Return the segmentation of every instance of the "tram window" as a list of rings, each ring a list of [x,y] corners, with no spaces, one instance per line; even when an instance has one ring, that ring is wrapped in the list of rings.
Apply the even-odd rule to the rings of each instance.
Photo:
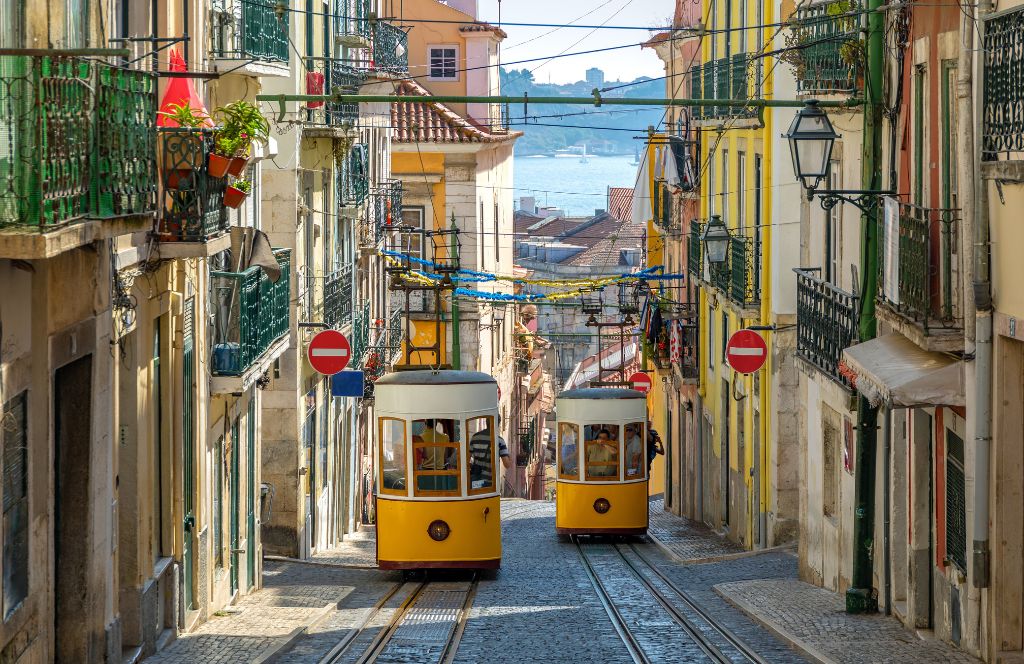
[[[634,479],[643,478],[646,466],[644,439],[644,424],[639,422],[625,424],[624,429],[623,441],[624,451],[625,479]]]
[[[475,494],[493,491],[495,486],[494,449],[494,438],[493,415],[467,419],[467,432],[469,443],[470,482],[469,489],[469,494]]]
[[[595,424],[585,426],[586,444],[586,480],[602,480],[619,479],[619,425]]]
[[[407,489],[407,478],[405,421],[393,418],[379,418],[379,436],[381,451],[381,474],[380,485],[382,494],[406,495]]]
[[[563,479],[579,480],[579,428],[577,424],[559,423],[558,430],[559,460],[559,477]]]
[[[452,419],[422,419],[412,421],[412,438],[414,458],[415,495],[460,495],[460,463],[459,459],[460,421]]]

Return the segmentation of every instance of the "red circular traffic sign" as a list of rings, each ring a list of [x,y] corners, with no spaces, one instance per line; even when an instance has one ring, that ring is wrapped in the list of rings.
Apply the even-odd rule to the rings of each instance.
[[[767,346],[762,336],[753,331],[744,329],[736,331],[729,339],[726,350],[726,357],[730,366],[737,372],[747,374],[756,372],[763,366],[767,358]]]
[[[324,330],[314,336],[307,349],[307,357],[314,370],[325,375],[332,375],[341,371],[348,365],[351,358],[351,350],[350,343],[344,335],[335,330]]]
[[[633,385],[633,389],[645,393],[649,392],[652,386],[652,381],[649,375],[643,372],[636,372],[630,376],[628,380]]]

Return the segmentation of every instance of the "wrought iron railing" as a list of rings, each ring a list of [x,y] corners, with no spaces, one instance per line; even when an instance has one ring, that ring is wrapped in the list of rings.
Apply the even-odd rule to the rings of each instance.
[[[798,9],[794,15],[790,40],[792,48],[782,57],[794,67],[800,94],[847,94],[855,92],[862,86],[863,66],[865,56],[863,40],[860,30],[859,4],[851,0],[830,0],[809,5]]]
[[[363,74],[356,68],[341,59],[331,58],[306,58],[306,93],[315,95],[336,93],[357,94],[364,80]],[[351,102],[342,103],[327,101],[307,102],[305,109],[305,121],[307,125],[333,127],[356,125],[359,119],[359,104]]]
[[[372,28],[370,18],[372,9],[370,0],[335,0],[334,32],[336,41],[340,44],[351,47],[365,47],[370,44],[372,37]]]
[[[760,95],[760,85],[758,80],[753,80],[760,72],[759,61],[749,57],[747,53],[739,53],[690,68],[691,93],[695,99],[730,99],[743,101],[756,98]],[[755,108],[746,106],[723,106],[700,106],[694,110],[694,118],[703,120],[718,119],[743,119],[756,117],[757,112]]]
[[[984,31],[984,46],[981,52],[984,66],[983,82],[984,86],[982,122],[982,160],[991,161],[1001,159],[1021,159],[1024,152],[1024,115],[1020,112],[1024,103],[1024,6],[1017,6],[1012,9],[992,15],[986,19]]]
[[[227,232],[229,223],[223,199],[226,187],[226,179],[211,176],[208,171],[208,158],[214,147],[214,131],[210,129],[159,128],[160,150],[164,205],[159,223],[159,236],[162,241],[180,241],[203,242]]]
[[[374,28],[374,35],[372,51],[373,56],[373,69],[378,72],[396,75],[408,75],[408,36],[404,30],[386,21],[376,21]]]
[[[235,376],[243,374],[277,341],[288,334],[290,325],[290,309],[291,249],[276,249],[274,253],[281,268],[281,277],[274,284],[260,267],[252,267],[243,272],[211,272],[211,295],[213,310],[213,337],[212,374],[222,376]]]
[[[370,302],[365,302],[357,311],[353,319],[353,329],[351,341],[352,354],[351,363],[354,368],[360,366],[369,347],[370,337],[370,331],[372,322],[370,318]]]
[[[77,58],[53,56],[0,56],[0,225],[32,225],[41,230],[89,217],[100,218],[153,213],[156,208],[156,188],[152,179],[156,157],[156,79],[152,73],[122,69]]]
[[[378,186],[371,194],[371,204],[367,214],[371,215],[370,220],[375,233],[376,242],[382,241],[386,233],[396,228],[401,224],[402,216],[402,183],[397,180],[384,180],[379,182]]]
[[[353,265],[348,264],[328,275],[325,280],[324,292],[323,321],[332,328],[339,328],[350,323],[353,316]]]
[[[369,192],[369,152],[367,143],[357,143],[352,146],[347,154],[338,160],[338,188],[341,206],[357,206],[362,204]]]
[[[729,296],[732,301],[743,307],[755,305],[760,302],[760,289],[759,276],[760,258],[759,254],[760,248],[756,244],[754,238],[741,235],[733,235],[730,240],[729,265],[730,281]]]
[[[701,234],[703,230],[703,224],[694,220],[690,225],[687,247],[687,265],[688,273],[694,276],[698,279],[703,278],[703,271],[702,260],[703,262],[702,249]]]
[[[264,62],[288,62],[290,50],[289,43],[289,17],[291,12],[285,0],[215,0],[211,14],[212,55],[219,58],[248,59]]]
[[[832,379],[849,388],[850,384],[847,378],[838,371],[842,351],[856,343],[858,337],[859,303],[858,295],[843,290],[817,276],[819,269],[794,269],[797,276],[797,354]]]
[[[957,245],[959,210],[928,208],[902,203],[900,207],[897,255],[895,262],[889,257],[892,248],[882,240],[881,249],[880,293],[883,300],[905,316],[920,323],[927,332],[929,326],[956,327],[962,324],[962,297],[959,279],[961,273],[960,256]],[[886,288],[886,279],[897,278],[895,298],[892,287]],[[885,266],[897,263],[895,274],[887,273]]]

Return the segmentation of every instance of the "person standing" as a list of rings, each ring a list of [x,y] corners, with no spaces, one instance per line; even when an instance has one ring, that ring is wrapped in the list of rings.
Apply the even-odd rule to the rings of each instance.
[[[658,455],[663,455],[665,451],[662,441],[659,434],[652,426],[653,422],[648,419],[647,450],[647,468],[648,478],[650,475],[650,471],[654,458]]]

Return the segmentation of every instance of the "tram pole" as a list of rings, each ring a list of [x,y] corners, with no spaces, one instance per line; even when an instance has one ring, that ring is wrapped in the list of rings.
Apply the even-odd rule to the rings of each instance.
[[[456,370],[461,370],[460,327],[459,299],[454,293],[451,302],[452,348],[452,356],[451,360],[452,368]],[[457,264],[459,259],[459,254],[457,226],[454,210],[453,208],[451,215],[451,221],[450,228],[454,231],[449,251],[455,264]]]

